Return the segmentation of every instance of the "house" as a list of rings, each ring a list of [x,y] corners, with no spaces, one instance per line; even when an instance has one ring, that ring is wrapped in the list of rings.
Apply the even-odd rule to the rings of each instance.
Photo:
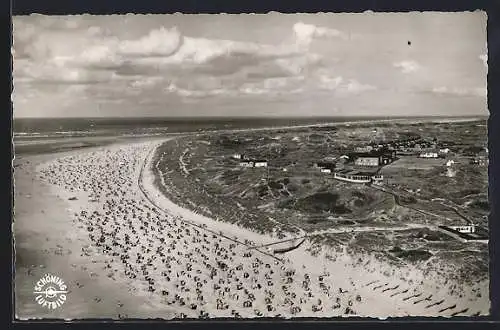
[[[440,148],[439,153],[444,154],[448,154],[451,150],[448,148],[443,148],[445,149],[441,149]]]
[[[351,156],[355,159],[355,165],[360,166],[368,166],[372,167],[386,165],[391,163],[395,160],[396,156],[395,150],[381,149],[381,150],[369,152],[370,153],[355,153]]]
[[[382,184],[383,182],[383,176],[384,175],[376,173],[378,174],[376,174],[371,176],[371,182],[374,184]]]
[[[327,162],[318,162],[313,165],[317,168],[319,168],[322,173],[332,173],[335,168],[336,168],[336,164],[335,163]]]
[[[471,159],[470,164],[482,166],[484,166],[488,165],[489,161],[487,157],[482,156],[478,156]]]
[[[246,159],[242,159],[239,164],[242,167],[267,167],[268,165],[267,160],[256,160]]]
[[[420,153],[419,158],[438,158],[439,156],[437,152],[422,152],[424,153]]]
[[[394,150],[383,150],[382,149],[381,154],[382,165],[386,165],[391,163],[395,161],[396,159],[396,151]]]
[[[239,165],[242,167],[254,167],[254,162],[250,160],[243,160],[241,161],[240,161]]]
[[[460,226],[449,226],[449,228],[459,232],[462,233],[474,233],[476,229],[474,224],[470,224],[472,225]]]
[[[268,164],[267,160],[254,160],[254,167],[267,167],[268,165]]]
[[[455,164],[454,160],[449,160],[448,162],[447,160],[446,166],[449,167],[450,167]]]
[[[245,158],[244,155],[240,154],[235,154],[231,157],[234,159],[243,159]]]
[[[355,165],[360,166],[379,166],[381,162],[380,157],[376,155],[366,153],[364,154],[359,154],[355,156]]]
[[[471,161],[471,165],[472,164],[483,166],[484,166],[488,165],[489,161],[489,153],[487,148],[484,148],[476,153]]]

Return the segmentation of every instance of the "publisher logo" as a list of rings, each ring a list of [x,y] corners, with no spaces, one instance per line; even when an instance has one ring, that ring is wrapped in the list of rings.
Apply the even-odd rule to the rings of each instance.
[[[35,296],[35,301],[40,305],[49,309],[53,310],[63,305],[67,298],[67,287],[64,282],[60,277],[50,274],[46,274],[38,280],[35,285],[33,292]]]

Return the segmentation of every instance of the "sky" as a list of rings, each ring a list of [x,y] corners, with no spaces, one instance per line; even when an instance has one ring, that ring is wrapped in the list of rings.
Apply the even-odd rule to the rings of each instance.
[[[13,17],[13,42],[14,118],[26,117],[225,116],[364,116],[488,115],[486,80],[487,74],[486,13],[478,11],[462,13],[416,13],[305,14],[175,15],[50,16],[36,15]]]

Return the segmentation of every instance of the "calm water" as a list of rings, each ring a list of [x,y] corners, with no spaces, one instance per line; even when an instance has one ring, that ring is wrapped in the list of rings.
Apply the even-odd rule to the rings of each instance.
[[[225,129],[236,129],[289,126],[342,122],[396,119],[404,119],[404,117],[325,117],[303,118],[223,118],[219,117],[187,118],[149,118],[26,118],[14,119],[13,128],[15,137],[19,139],[34,137],[47,137],[92,136],[137,135],[161,134],[185,132],[210,131]]]

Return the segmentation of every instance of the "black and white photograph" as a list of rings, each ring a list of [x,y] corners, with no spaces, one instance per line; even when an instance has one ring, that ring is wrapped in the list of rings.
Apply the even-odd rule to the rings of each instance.
[[[271,12],[266,14],[30,15],[13,16],[13,161],[14,311],[16,320],[155,319],[172,320],[204,319],[399,318],[408,316],[458,318],[490,315],[489,236],[487,75],[488,71],[487,14],[479,10],[466,12],[346,13],[286,14]]]

